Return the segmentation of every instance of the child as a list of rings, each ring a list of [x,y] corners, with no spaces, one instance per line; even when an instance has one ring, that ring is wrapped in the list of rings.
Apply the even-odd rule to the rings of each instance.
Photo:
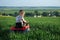
[[[16,18],[16,28],[20,28],[24,26],[28,25],[28,24],[24,18],[25,13],[22,9],[21,11],[20,9],[19,14]]]

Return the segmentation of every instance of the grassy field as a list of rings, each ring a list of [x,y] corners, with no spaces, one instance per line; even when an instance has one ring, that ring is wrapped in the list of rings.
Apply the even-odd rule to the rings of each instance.
[[[60,40],[60,17],[43,17],[39,18],[29,17],[25,17],[26,20],[29,21],[30,27],[31,27],[30,32],[26,33],[20,33],[16,32],[16,33],[12,31],[9,30],[12,25],[15,25],[15,17],[7,16],[0,16],[0,40]]]

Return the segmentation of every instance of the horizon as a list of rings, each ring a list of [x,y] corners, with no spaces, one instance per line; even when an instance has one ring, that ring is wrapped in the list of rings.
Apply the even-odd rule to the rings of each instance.
[[[60,7],[60,6],[0,6],[1,7]]]
[[[26,6],[30,7],[34,7],[47,6],[55,6],[60,7],[60,0],[36,0],[38,1],[32,0],[0,0],[0,6],[9,6],[18,7],[22,7]]]

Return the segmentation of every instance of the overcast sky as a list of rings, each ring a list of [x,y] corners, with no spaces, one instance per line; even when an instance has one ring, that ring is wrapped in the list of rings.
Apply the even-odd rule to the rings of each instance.
[[[60,0],[0,0],[0,6],[60,6]]]

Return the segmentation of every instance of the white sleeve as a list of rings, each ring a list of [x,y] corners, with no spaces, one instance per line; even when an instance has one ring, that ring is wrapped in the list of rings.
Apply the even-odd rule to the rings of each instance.
[[[23,16],[22,19],[25,23],[26,21]]]

